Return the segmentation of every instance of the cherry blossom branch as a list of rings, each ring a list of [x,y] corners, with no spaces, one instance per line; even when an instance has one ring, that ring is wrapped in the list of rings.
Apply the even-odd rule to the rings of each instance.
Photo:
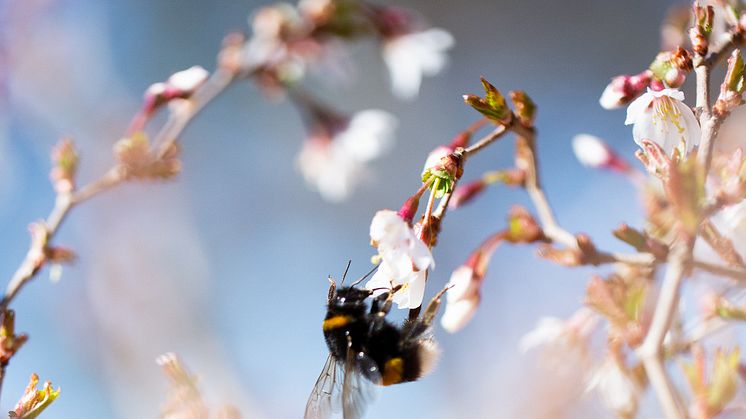
[[[5,310],[23,287],[34,277],[43,266],[43,259],[40,264],[39,256],[45,252],[45,248],[52,239],[67,216],[71,209],[98,194],[119,185],[128,178],[128,169],[120,163],[114,166],[99,179],[79,189],[68,194],[58,194],[54,207],[44,222],[46,241],[33,241],[25,258],[8,283],[4,297],[0,301],[0,312]],[[167,121],[155,138],[154,143],[158,145],[157,159],[163,158],[171,148],[188,124],[198,113],[203,108],[222,92],[235,79],[234,74],[219,68],[213,74],[201,87],[197,89],[191,99],[184,100],[171,112]]]
[[[477,153],[494,142],[499,139],[505,134],[509,131],[510,126],[504,125],[499,125],[491,132],[487,135],[477,141],[470,146],[465,148],[463,152],[464,158],[467,158]]]
[[[526,177],[525,182],[525,187],[536,209],[545,236],[553,241],[575,250],[580,250],[577,237],[561,227],[557,221],[548,199],[543,189],[539,178],[538,165],[535,143],[535,131],[520,124],[512,123],[511,128],[518,136],[520,141],[525,141],[526,159],[527,166],[525,170]],[[655,263],[655,258],[652,254],[643,252],[634,254],[612,253],[597,250],[585,255],[588,263],[595,265],[610,263],[625,263],[635,265],[651,265]]]
[[[679,302],[681,287],[692,261],[692,252],[696,236],[691,237],[681,230],[680,236],[671,246],[668,256],[668,266],[662,285],[649,330],[643,342],[636,352],[643,362],[646,371],[667,418],[686,418],[686,411],[666,371],[663,356],[663,342],[666,334],[670,328]],[[712,66],[736,47],[735,42],[729,42],[718,50],[712,51],[707,59],[707,48],[701,49],[695,48],[696,55],[693,63],[696,76],[696,107],[700,113],[699,118],[701,134],[699,161],[704,169],[704,177],[709,171],[716,137],[725,115],[719,112],[713,112],[711,105],[710,77]],[[732,35],[732,40],[736,41],[736,36]]]
[[[693,61],[696,78],[696,108],[700,111],[699,120],[702,131],[702,135],[699,148],[699,160],[705,168],[705,174],[709,172],[714,144],[719,128],[723,121],[725,116],[717,112],[713,112],[711,108],[711,94],[710,77],[712,68],[719,62],[726,57],[743,43],[743,33],[731,33],[728,42],[724,43],[719,49],[709,52],[709,55],[703,54],[696,54]]]
[[[695,260],[692,264],[693,268],[697,269],[716,275],[728,277],[738,281],[742,281],[746,282],[746,270],[733,268],[725,266],[714,264],[707,262]]]
[[[158,151],[156,155],[157,159],[163,158],[171,149],[177,140],[179,136],[187,126],[204,107],[219,95],[234,81],[238,78],[239,74],[220,67],[218,67],[203,85],[198,88],[193,94],[189,100],[176,104],[175,108],[170,113],[168,119],[156,136],[153,141],[154,145],[158,147]]]
[[[667,418],[686,418],[686,412],[676,391],[665,369],[663,354],[663,342],[666,334],[670,328],[678,304],[681,286],[689,266],[694,240],[687,237],[681,237],[673,243],[668,256],[668,265],[655,309],[650,327],[644,341],[636,351],[642,361],[651,383]]]

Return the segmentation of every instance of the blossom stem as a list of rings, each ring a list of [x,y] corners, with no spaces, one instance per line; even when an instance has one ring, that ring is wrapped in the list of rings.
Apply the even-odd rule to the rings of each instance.
[[[441,180],[440,178],[436,178],[433,183],[430,195],[428,201],[426,209],[425,214],[423,225],[429,225],[430,220],[433,210],[434,203],[436,196],[436,192],[439,187]]]
[[[158,150],[156,156],[159,159],[164,157],[169,151],[180,135],[186,127],[201,110],[227,88],[236,78],[236,74],[220,67],[218,67],[203,85],[196,90],[189,100],[185,102],[170,113],[168,119],[161,129],[156,135],[153,141],[154,146]]]
[[[649,330],[643,342],[637,350],[638,355],[642,361],[653,388],[663,409],[665,416],[670,419],[687,417],[679,396],[665,369],[663,354],[663,342],[666,334],[670,328],[679,300],[681,287],[690,263],[694,243],[694,239],[683,235],[673,243],[668,259],[668,266],[662,285]]]
[[[713,114],[710,106],[711,96],[710,76],[712,68],[725,57],[729,56],[731,52],[742,44],[744,39],[743,34],[737,33],[731,33],[729,41],[725,43],[717,50],[713,51],[706,57],[700,56],[696,56],[693,64],[696,75],[696,107],[701,110],[699,117],[700,124],[702,131],[702,135],[699,148],[699,161],[703,164],[705,171],[705,176],[709,172],[715,140],[720,126],[724,119],[722,115]]]
[[[488,146],[493,142],[500,138],[508,132],[508,126],[504,125],[500,125],[491,132],[470,146],[465,148],[463,154],[465,159],[466,158],[478,152],[482,149]]]
[[[217,69],[207,82],[197,90],[189,101],[187,106],[180,107],[170,115],[167,121],[154,140],[154,144],[159,146],[157,155],[161,157],[165,154],[188,124],[198,112],[228,86],[233,79],[232,74],[222,69]],[[123,166],[115,165],[99,179],[70,194],[59,194],[54,207],[45,221],[45,227],[50,242],[72,208],[81,203],[104,191],[111,189],[126,180],[127,174]],[[34,255],[45,250],[37,248],[43,244],[33,244],[23,261],[9,281],[5,294],[0,302],[0,310],[5,310],[23,287],[27,283],[33,278],[41,267],[36,265]]]
[[[102,192],[111,189],[127,180],[127,172],[123,165],[116,164],[99,179],[71,193],[57,195],[54,206],[44,223],[47,237],[46,241],[32,241],[25,257],[9,281],[4,295],[0,301],[0,312],[4,312],[26,284],[32,280],[43,266],[35,255],[42,254],[48,244],[52,240],[69,213],[74,207],[86,201]],[[158,158],[162,158],[169,150],[182,132],[198,112],[228,87],[235,78],[234,74],[218,68],[207,82],[198,89],[185,105],[173,112],[156,137],[154,145],[159,145],[157,152]],[[1,365],[0,370],[0,393],[4,379],[6,365]]]
[[[693,267],[702,271],[721,276],[725,276],[731,278],[740,282],[746,282],[746,270],[742,269],[733,268],[725,266],[714,264],[707,262],[695,260],[692,264]]]

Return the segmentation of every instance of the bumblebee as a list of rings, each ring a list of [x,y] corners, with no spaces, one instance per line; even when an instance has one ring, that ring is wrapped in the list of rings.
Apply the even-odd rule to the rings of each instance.
[[[327,302],[327,311],[322,327],[329,355],[306,405],[305,419],[327,419],[333,412],[342,410],[344,419],[354,419],[362,417],[367,406],[373,399],[378,385],[385,386],[417,380],[431,370],[438,353],[437,345],[429,332],[440,303],[440,299],[446,290],[441,291],[429,304],[423,315],[405,321],[401,326],[396,326],[385,318],[391,308],[393,295],[400,287],[393,288],[372,298],[374,291],[354,287],[374,271],[372,271],[348,287],[341,286],[347,273],[346,269],[339,289],[331,276]],[[371,299],[370,310],[366,302]]]

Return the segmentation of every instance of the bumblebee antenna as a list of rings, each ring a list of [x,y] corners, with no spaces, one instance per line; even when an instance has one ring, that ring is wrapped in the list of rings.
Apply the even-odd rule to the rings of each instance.
[[[370,271],[362,277],[360,278],[350,285],[351,287],[357,285],[371,275],[371,274],[377,270],[380,265],[380,262],[373,267],[371,271]]]
[[[351,264],[351,259],[349,259],[347,264],[342,276],[342,279],[340,283],[340,286],[344,283],[345,279]]]

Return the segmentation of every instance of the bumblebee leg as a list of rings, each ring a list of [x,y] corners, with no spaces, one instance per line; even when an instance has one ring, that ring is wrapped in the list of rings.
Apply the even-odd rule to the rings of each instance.
[[[371,332],[379,329],[383,323],[386,316],[389,312],[392,306],[394,293],[399,290],[402,286],[396,286],[390,291],[377,296],[372,302],[370,315],[371,321],[370,330]]]
[[[429,303],[422,317],[421,321],[424,325],[429,327],[432,323],[438,311],[441,301],[442,296],[444,295],[447,290],[451,288],[451,286],[447,286],[436,295]]]

